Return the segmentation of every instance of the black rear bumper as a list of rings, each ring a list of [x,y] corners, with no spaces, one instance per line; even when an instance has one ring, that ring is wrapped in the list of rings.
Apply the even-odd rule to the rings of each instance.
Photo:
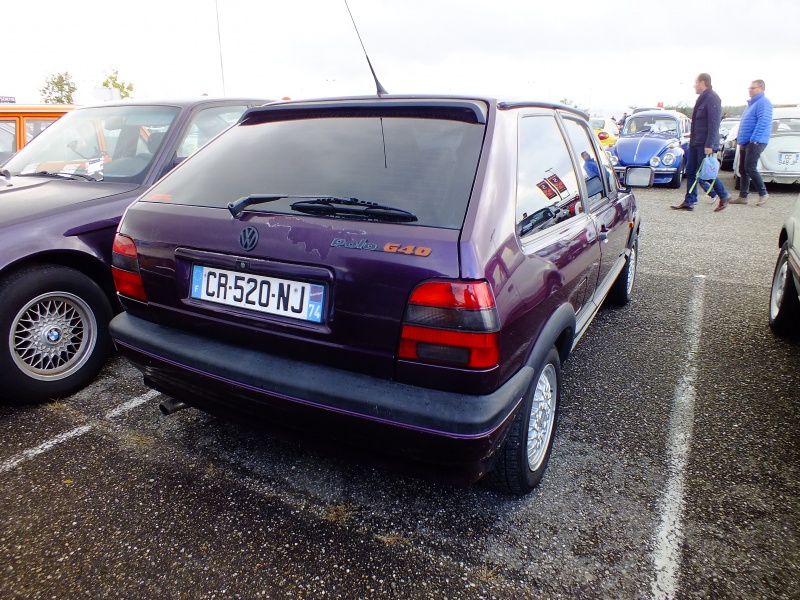
[[[430,467],[421,469],[435,478],[458,483],[474,482],[491,468],[495,452],[503,443],[509,426],[534,374],[531,368],[525,367],[495,392],[485,395],[470,395],[436,390],[385,380],[310,362],[300,361],[208,338],[148,321],[124,312],[111,321],[111,333],[120,352],[143,372],[147,385],[199,408],[225,416],[259,418],[296,437],[321,436],[332,442],[367,447],[409,462]]]

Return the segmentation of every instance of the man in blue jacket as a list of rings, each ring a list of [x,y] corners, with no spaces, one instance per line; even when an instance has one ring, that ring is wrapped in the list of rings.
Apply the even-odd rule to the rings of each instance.
[[[764,80],[755,80],[750,84],[748,105],[743,114],[741,119],[737,136],[737,144],[739,148],[739,161],[740,191],[739,198],[731,202],[746,205],[751,179],[759,194],[758,206],[764,204],[769,197],[765,185],[757,167],[759,158],[769,141],[771,133],[773,114],[773,104],[764,96],[765,84]]]
[[[703,159],[715,152],[719,144],[719,130],[722,110],[720,97],[712,90],[710,74],[702,73],[697,76],[695,83],[695,91],[699,96],[694,107],[692,117],[689,146],[686,156],[686,170],[687,192],[683,203],[670,207],[675,210],[681,210],[692,211],[697,203],[697,195],[696,174]],[[713,190],[719,198],[719,204],[716,211],[725,210],[730,200],[730,196],[719,179],[715,179]]]

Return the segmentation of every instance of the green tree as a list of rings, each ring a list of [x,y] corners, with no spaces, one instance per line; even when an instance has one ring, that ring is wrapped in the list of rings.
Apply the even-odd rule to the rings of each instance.
[[[688,117],[692,117],[693,107],[688,106],[685,102],[680,102],[674,105],[669,105],[665,106],[665,110],[673,110],[681,113]]]
[[[47,79],[44,86],[39,90],[42,96],[44,103],[49,103],[70,104],[74,102],[73,95],[77,89],[69,72],[64,72],[53,75]]]
[[[123,81],[119,79],[118,69],[114,69],[101,84],[102,87],[113,89],[117,89],[119,92],[121,100],[122,99],[130,98],[134,88],[134,84]]]
[[[567,98],[563,98],[558,102],[563,105],[575,108],[582,111],[587,112],[587,110],[571,99]]]

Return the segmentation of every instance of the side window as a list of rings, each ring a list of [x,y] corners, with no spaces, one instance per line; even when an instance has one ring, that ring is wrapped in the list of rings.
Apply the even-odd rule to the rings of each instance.
[[[57,119],[25,119],[26,133],[26,144],[30,142],[34,137],[43,131]]]
[[[588,130],[584,125],[570,118],[565,118],[564,122],[573,147],[578,155],[582,171],[581,175],[584,180],[587,189],[589,209],[603,201],[604,194],[603,181],[601,174],[601,166]],[[606,172],[605,180],[608,187],[609,178]]]
[[[578,182],[566,143],[553,115],[523,117],[520,122],[516,217],[518,234],[523,237],[547,229],[574,216],[582,209]]]
[[[217,135],[238,121],[239,117],[247,110],[248,106],[225,106],[208,108],[198,112],[193,118],[181,143],[177,152],[177,159],[185,159]]]
[[[17,121],[12,119],[7,120],[0,120],[0,162],[7,158],[16,152]]]

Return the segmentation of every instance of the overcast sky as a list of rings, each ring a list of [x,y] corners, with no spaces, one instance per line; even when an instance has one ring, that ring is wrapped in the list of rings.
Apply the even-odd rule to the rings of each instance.
[[[567,97],[593,112],[618,115],[629,106],[694,102],[693,80],[701,70],[711,73],[713,86],[727,106],[746,103],[748,82],[759,77],[767,82],[766,94],[776,103],[800,103],[800,30],[800,0],[706,0],[695,2],[548,0],[348,0],[378,77],[390,93],[481,94],[557,101]],[[2,0],[0,96],[15,96],[18,102],[41,102],[40,88],[51,74],[69,70],[77,87],[76,103],[98,103],[91,93],[112,69],[118,69],[121,79],[133,83],[136,99],[228,95],[300,98],[374,93],[374,85],[343,0],[116,0],[68,4],[61,0]]]

